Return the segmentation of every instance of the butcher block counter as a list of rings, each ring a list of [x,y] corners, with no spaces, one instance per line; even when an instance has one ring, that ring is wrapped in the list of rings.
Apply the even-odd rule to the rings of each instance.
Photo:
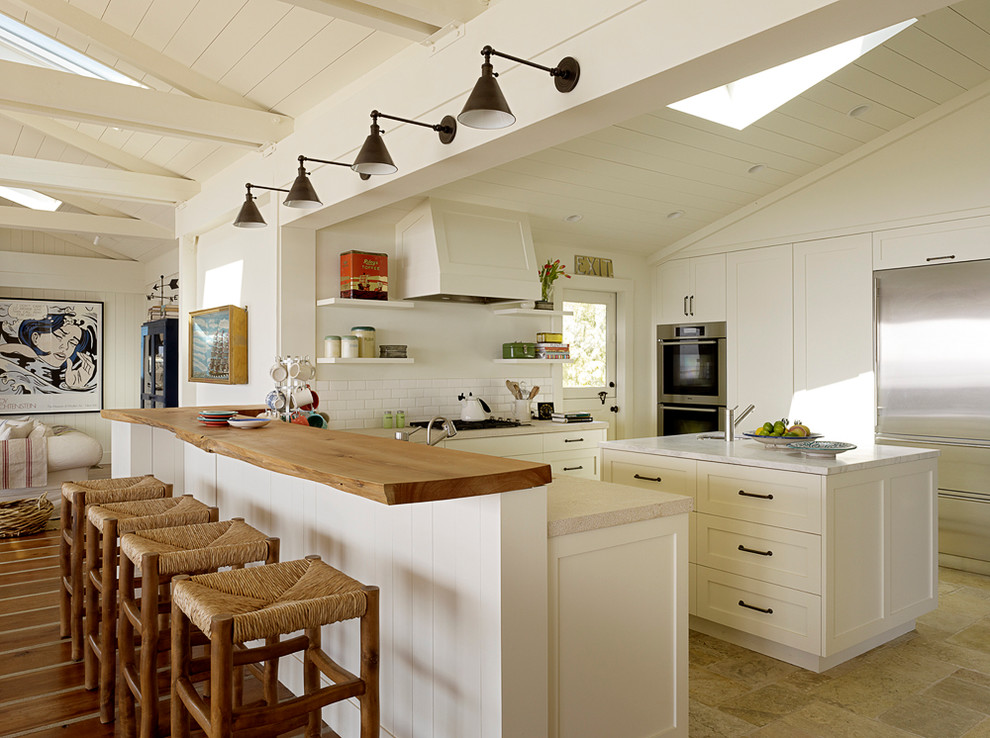
[[[276,421],[262,428],[246,430],[229,427],[207,427],[196,420],[199,408],[181,408],[102,410],[102,416],[111,420],[150,426],[172,432],[176,438],[202,450],[241,460],[264,469],[333,486],[338,489],[388,505],[435,501],[492,494],[540,486],[551,482],[550,465],[439,448],[341,431],[325,430]]]

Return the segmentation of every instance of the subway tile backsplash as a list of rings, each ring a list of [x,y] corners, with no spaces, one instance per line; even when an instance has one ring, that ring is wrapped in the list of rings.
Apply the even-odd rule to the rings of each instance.
[[[320,396],[319,410],[330,415],[329,427],[333,429],[381,427],[383,411],[405,410],[407,422],[427,420],[438,415],[453,418],[460,418],[461,406],[456,396],[470,393],[488,403],[494,417],[513,418],[513,398],[506,386],[504,379],[486,378],[457,379],[457,378],[390,380],[319,380],[311,384]],[[548,377],[514,379],[527,388],[540,385],[540,391],[532,401],[534,413],[538,402],[554,402]]]

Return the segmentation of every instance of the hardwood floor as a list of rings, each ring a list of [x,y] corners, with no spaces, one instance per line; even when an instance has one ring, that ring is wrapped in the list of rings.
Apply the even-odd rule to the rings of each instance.
[[[72,738],[95,738],[115,735],[115,724],[102,725],[98,717],[98,692],[83,689],[83,664],[70,661],[70,642],[59,638],[58,584],[59,572],[57,559],[58,531],[52,530],[24,538],[0,539],[0,738],[68,736]],[[260,695],[260,685],[249,677],[245,685],[245,699],[249,701]],[[162,708],[162,718],[167,720],[168,707],[166,702]],[[324,736],[337,735],[325,727]]]

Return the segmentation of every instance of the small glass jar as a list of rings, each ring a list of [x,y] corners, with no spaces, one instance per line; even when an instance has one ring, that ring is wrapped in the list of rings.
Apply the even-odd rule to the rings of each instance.
[[[383,415],[383,420],[382,427],[386,429],[391,429],[393,426],[393,412],[390,410],[386,410]]]
[[[371,326],[356,326],[351,328],[352,334],[360,340],[359,356],[363,358],[376,358],[377,354],[375,336],[375,328]]]
[[[336,358],[341,356],[341,337],[336,335],[329,335],[325,337],[325,358]]]
[[[358,336],[348,335],[346,336],[341,336],[341,358],[359,358],[359,341]]]
[[[401,428],[405,427],[405,411],[402,409],[395,411],[394,421],[395,419],[395,428]]]

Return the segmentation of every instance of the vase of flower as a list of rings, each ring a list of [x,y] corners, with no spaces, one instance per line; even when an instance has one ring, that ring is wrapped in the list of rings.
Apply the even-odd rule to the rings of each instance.
[[[541,300],[535,304],[537,309],[554,310],[554,283],[561,275],[569,279],[571,276],[564,272],[565,266],[558,260],[551,261],[549,260],[540,268],[539,275],[541,286]]]

